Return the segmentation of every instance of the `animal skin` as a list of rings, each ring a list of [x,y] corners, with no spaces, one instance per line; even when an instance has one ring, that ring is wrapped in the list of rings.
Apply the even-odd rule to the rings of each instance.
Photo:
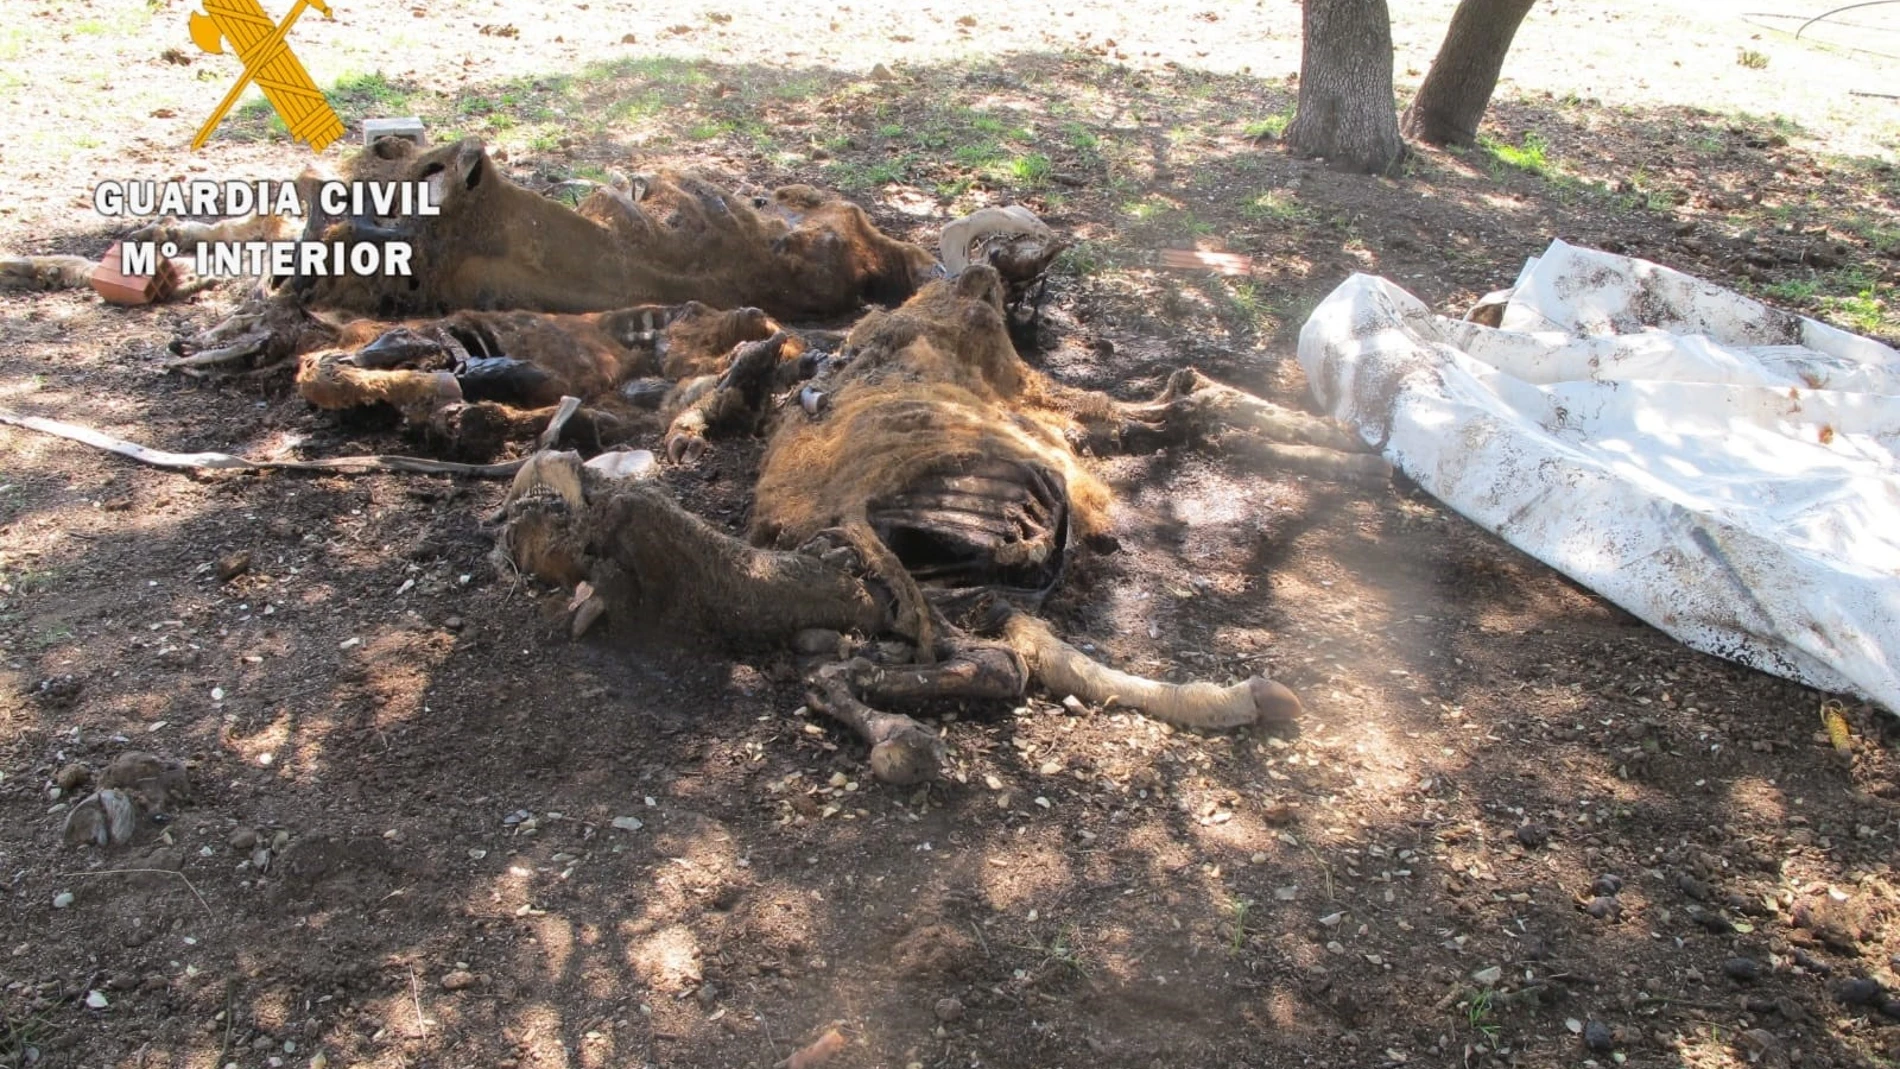
[[[852,313],[865,301],[902,301],[939,270],[931,253],[880,233],[860,207],[801,185],[781,187],[769,196],[742,200],[689,173],[643,176],[629,192],[599,186],[574,209],[521,187],[501,172],[478,140],[470,139],[421,151],[402,139],[383,138],[345,163],[345,180],[427,182],[440,214],[383,220],[332,220],[312,211],[305,236],[330,242],[407,240],[413,249],[411,277],[335,276],[297,279],[304,305],[389,318],[434,315],[467,309],[587,312],[697,300],[718,308],[758,307],[775,316],[818,318]]]

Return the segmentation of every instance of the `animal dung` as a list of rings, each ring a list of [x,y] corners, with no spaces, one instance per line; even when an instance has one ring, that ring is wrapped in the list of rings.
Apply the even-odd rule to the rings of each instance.
[[[124,242],[116,242],[109,248],[90,276],[91,287],[107,302],[123,305],[141,305],[164,300],[176,290],[180,280],[178,270],[169,258],[161,256],[156,258],[152,275],[127,274],[123,269]]]

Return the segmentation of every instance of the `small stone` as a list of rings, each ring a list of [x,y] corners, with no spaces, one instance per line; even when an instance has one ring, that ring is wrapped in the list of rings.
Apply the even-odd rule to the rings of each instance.
[[[1721,935],[1734,934],[1736,929],[1733,923],[1721,914],[1697,909],[1692,907],[1688,912],[1689,919],[1698,926],[1711,933]]]
[[[1882,985],[1876,980],[1864,976],[1843,981],[1836,989],[1836,996],[1842,1003],[1853,1006],[1869,1006],[1878,1004],[1884,993]]]
[[[1623,879],[1613,874],[1601,874],[1593,881],[1591,889],[1594,895],[1603,896],[1612,896],[1619,893],[1623,885]]]
[[[261,872],[268,870],[272,859],[272,850],[259,846],[250,853],[249,863],[254,870]]]
[[[612,827],[618,830],[629,831],[636,831],[643,827],[643,822],[632,816],[619,816],[612,819]]]
[[[441,985],[445,991],[460,991],[474,986],[479,983],[479,978],[469,970],[458,969],[445,974],[441,980]]]
[[[452,615],[446,618],[443,623],[443,626],[450,631],[459,631],[465,626],[464,621],[461,617]]]
[[[92,777],[92,770],[83,763],[75,762],[63,766],[56,775],[54,781],[61,790],[70,792],[87,783]]]
[[[1615,1038],[1613,1030],[1603,1022],[1591,1020],[1584,1025],[1582,1039],[1586,1048],[1596,1053],[1609,1053],[1615,1047]]]
[[[1540,824],[1528,823],[1517,827],[1515,837],[1520,844],[1529,849],[1537,849],[1546,845],[1549,841],[1551,834],[1549,829]]]
[[[69,907],[73,904],[75,897],[73,893],[69,891],[63,891],[56,894],[52,902],[54,909],[65,909]]]
[[[248,852],[257,846],[259,838],[257,831],[253,828],[247,827],[239,827],[233,831],[227,840],[227,844],[235,851],[242,852]]]
[[[95,989],[88,992],[85,998],[85,1002],[88,1007],[97,1010],[107,1008],[110,1004],[106,996],[101,992]]]
[[[1752,983],[1760,979],[1763,973],[1763,969],[1760,963],[1754,959],[1742,955],[1726,960],[1722,967],[1724,974],[1734,981],[1743,984]]]
[[[1498,983],[1502,976],[1502,968],[1498,966],[1492,966],[1472,972],[1471,977],[1476,983],[1487,987]]]
[[[894,80],[894,75],[886,65],[880,62],[874,65],[868,76],[873,80],[881,82],[888,82]]]
[[[1584,906],[1585,913],[1598,920],[1615,919],[1620,916],[1621,906],[1617,898],[1605,895],[1594,898]]]
[[[944,1023],[952,1023],[962,1018],[966,1010],[960,1000],[954,997],[945,997],[937,1001],[933,1010],[938,1020]]]

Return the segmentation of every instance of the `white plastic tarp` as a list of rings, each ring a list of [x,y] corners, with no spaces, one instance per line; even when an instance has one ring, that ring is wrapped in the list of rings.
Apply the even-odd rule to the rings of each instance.
[[[1853,692],[1900,712],[1900,564],[1900,354],[1887,347],[1648,262],[1555,242],[1520,275],[1497,329],[1434,315],[1423,303],[1385,279],[1355,274],[1325,299],[1302,329],[1298,354],[1321,405],[1351,426],[1424,489],[1462,514],[1688,645],[1828,691]]]

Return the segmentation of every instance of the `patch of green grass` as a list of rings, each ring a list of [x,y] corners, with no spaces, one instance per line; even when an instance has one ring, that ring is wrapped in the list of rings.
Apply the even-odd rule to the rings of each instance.
[[[702,121],[690,127],[685,132],[685,136],[691,140],[702,141],[715,139],[734,132],[738,129],[738,124],[731,119]]]
[[[1151,195],[1140,200],[1124,203],[1119,210],[1136,221],[1147,222],[1170,210],[1171,206],[1165,201]]]
[[[1250,218],[1280,223],[1299,224],[1312,223],[1316,217],[1313,210],[1296,199],[1290,194],[1279,190],[1268,190],[1246,201],[1242,207],[1242,213]]]
[[[1791,303],[1804,303],[1814,298],[1819,291],[1819,284],[1811,278],[1800,280],[1786,280],[1768,284],[1761,287],[1762,293],[1775,299]]]
[[[935,185],[934,189],[941,198],[953,201],[962,196],[975,186],[975,179],[967,176],[963,176],[950,180],[940,182]]]
[[[1052,171],[1052,164],[1047,156],[1040,154],[1029,154],[1012,158],[1003,166],[1003,174],[1011,181],[1017,184],[1034,188],[1046,183]]]
[[[1254,139],[1277,139],[1282,136],[1294,117],[1294,112],[1291,107],[1278,113],[1248,122],[1243,128],[1244,136]]]
[[[954,149],[952,156],[958,163],[971,168],[988,168],[1001,162],[1005,157],[1000,145],[993,141],[984,141],[960,145]]]
[[[862,192],[877,189],[890,184],[904,181],[908,172],[909,156],[895,159],[888,159],[869,164],[852,161],[834,161],[827,165],[826,170],[829,182],[845,192]]]
[[[1100,246],[1092,242],[1082,241],[1066,249],[1058,256],[1051,269],[1056,273],[1080,278],[1098,273],[1106,266],[1107,260]]]
[[[1819,301],[1824,314],[1846,322],[1855,331],[1866,334],[1878,333],[1889,326],[1887,296],[1891,294],[1891,287],[1883,287],[1864,268],[1852,267],[1829,273],[1827,289],[1846,292],[1823,295]]]
[[[1275,324],[1275,318],[1270,307],[1257,282],[1251,279],[1219,279],[1226,302],[1244,323],[1246,327],[1258,334],[1267,333]]]
[[[609,120],[615,122],[632,122],[652,119],[662,114],[669,107],[666,100],[659,92],[645,91],[621,97],[608,106],[605,113]]]
[[[1081,123],[1071,121],[1063,123],[1061,128],[1065,141],[1078,152],[1089,153],[1099,149],[1100,143],[1098,136]]]
[[[1465,1005],[1467,1026],[1473,1031],[1481,1034],[1494,1044],[1502,1030],[1494,1018],[1496,993],[1491,989],[1486,989],[1473,995]]]
[[[709,84],[713,79],[700,63],[671,57],[638,57],[616,60],[604,65],[601,73],[611,78],[633,78],[663,86],[694,87]]]
[[[1514,146],[1482,135],[1479,140],[1480,147],[1499,163],[1541,177],[1547,177],[1551,170],[1547,141],[1534,130],[1524,134],[1519,144]]]
[[[366,73],[348,74],[336,80],[326,95],[333,105],[346,112],[358,114],[379,113],[385,115],[407,114],[414,93],[392,82],[381,71]]]
[[[770,96],[781,100],[794,101],[801,101],[822,95],[828,86],[824,78],[816,76],[792,78],[771,87],[768,91]]]

